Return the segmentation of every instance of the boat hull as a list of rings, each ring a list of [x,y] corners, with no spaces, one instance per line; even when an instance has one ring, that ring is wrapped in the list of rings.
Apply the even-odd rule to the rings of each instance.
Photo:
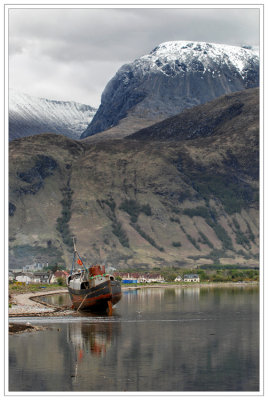
[[[73,306],[73,308],[83,310],[101,311],[105,311],[109,306],[109,302],[113,305],[117,303],[121,298],[122,295],[120,282],[116,281],[109,280],[102,283],[92,288],[78,290],[68,287],[68,289]]]

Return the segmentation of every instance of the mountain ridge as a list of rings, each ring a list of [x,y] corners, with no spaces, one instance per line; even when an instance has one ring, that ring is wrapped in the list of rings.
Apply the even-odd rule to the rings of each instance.
[[[157,122],[199,104],[203,104],[222,95],[252,87],[258,86],[259,76],[259,59],[253,50],[238,47],[201,42],[174,41],[160,44],[150,53],[122,66],[108,83],[103,92],[100,106],[94,117],[85,132],[81,135],[82,139],[107,130],[107,135],[123,120],[129,116],[135,117],[139,120],[153,120]]]
[[[226,113],[224,123],[217,119],[218,111],[216,102],[207,119],[221,122],[212,135],[185,137],[181,140],[159,140],[152,135],[143,140],[134,137],[120,140],[108,140],[97,143],[78,141],[60,135],[44,134],[18,139],[10,143],[9,161],[10,203],[9,207],[10,217],[9,229],[10,259],[11,266],[34,262],[62,263],[68,268],[72,259],[72,235],[76,236],[81,256],[91,263],[106,263],[119,268],[128,267],[152,268],[156,266],[195,266],[199,264],[216,262],[258,266],[259,238],[258,190],[259,152],[258,89],[250,89],[240,93],[217,99],[219,109],[235,104],[237,99],[243,104],[239,113],[229,120]],[[195,118],[196,110],[187,110],[188,124]],[[208,108],[206,104],[198,107]]]
[[[42,133],[52,133],[63,134],[74,139],[78,139],[87,125],[92,119],[96,111],[93,107],[83,104],[71,101],[66,101],[50,100],[45,98],[41,98],[18,92],[14,90],[10,90],[9,95],[9,139],[13,140],[17,138]]]
[[[137,131],[133,134],[129,135],[126,139],[148,140],[188,140],[200,137],[205,137],[217,134],[226,133],[226,130],[234,129],[248,129],[251,123],[256,123],[254,113],[258,113],[258,105],[256,102],[256,96],[259,97],[259,87],[229,94],[211,101],[203,105],[196,106],[192,109],[185,110],[179,114]],[[242,124],[239,117],[242,112],[249,117],[243,119]],[[237,118],[240,124],[239,128],[236,125]]]

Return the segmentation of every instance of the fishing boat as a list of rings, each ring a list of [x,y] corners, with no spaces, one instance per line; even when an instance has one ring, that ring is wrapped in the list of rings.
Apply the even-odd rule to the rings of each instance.
[[[86,310],[96,312],[107,312],[108,315],[112,315],[112,311],[113,305],[117,303],[122,297],[120,281],[115,280],[114,276],[106,273],[105,270],[105,266],[93,265],[87,268],[78,253],[74,241],[74,253],[72,267],[70,274],[67,278],[67,285],[73,308],[77,310]]]

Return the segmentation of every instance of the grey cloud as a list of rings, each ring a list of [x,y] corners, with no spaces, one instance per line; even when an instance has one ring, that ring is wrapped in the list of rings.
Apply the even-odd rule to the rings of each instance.
[[[204,41],[237,45],[258,45],[259,34],[258,17],[258,9],[207,9],[197,8],[191,9],[143,8],[67,9],[18,9],[9,9],[9,50],[11,71],[10,78],[14,85],[21,87],[25,86],[25,92],[31,90],[33,94],[42,96],[41,90],[50,88],[52,94],[58,93],[57,98],[63,100],[69,90],[62,86],[72,82],[72,92],[76,101],[87,101],[86,89],[88,89],[88,104],[97,105],[106,83],[114,74],[119,66],[149,52],[160,43],[172,40],[181,40]],[[66,80],[61,79],[62,74],[66,74]],[[41,60],[38,64],[32,60]],[[23,77],[22,74],[22,59],[23,61]]]
[[[22,49],[27,45],[27,40],[34,38],[39,44],[40,52],[60,60],[62,55],[66,63],[68,55],[77,59],[90,60],[104,59],[108,57],[112,60],[125,59],[131,60],[148,52],[156,45],[164,41],[173,40],[195,40],[219,42],[233,44],[251,44],[256,44],[258,32],[256,28],[257,14],[255,10],[238,10],[171,9],[85,9],[65,10],[26,9],[16,10],[10,14],[11,34],[15,38],[17,51],[19,51],[19,41]],[[11,42],[10,51],[14,51],[14,42]]]

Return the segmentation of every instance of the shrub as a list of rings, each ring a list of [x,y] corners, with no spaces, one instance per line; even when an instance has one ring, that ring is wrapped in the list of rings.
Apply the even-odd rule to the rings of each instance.
[[[200,246],[197,244],[195,239],[191,237],[188,233],[185,232],[185,233],[187,237],[187,238],[197,250],[200,250]]]
[[[240,226],[235,218],[232,219],[234,220],[232,220],[235,227],[236,242],[244,247],[249,248],[251,248],[250,242],[249,240],[242,231],[241,232]]]
[[[150,206],[147,202],[147,204],[140,206],[140,212],[144,213],[145,215],[150,216],[152,215],[152,211]]]
[[[71,218],[71,214],[72,196],[73,192],[68,185],[62,189],[61,190],[63,197],[61,201],[62,208],[61,215],[62,216],[57,219],[57,223],[56,228],[61,235],[64,243],[69,249],[70,250],[72,250],[73,243],[71,237],[72,235],[69,229],[69,222]]]
[[[58,277],[57,279],[57,283],[59,286],[63,286],[65,282],[64,281],[63,277]]]
[[[113,234],[117,236],[120,243],[125,247],[129,247],[129,243],[128,238],[125,232],[122,227],[122,224],[116,220],[115,220],[112,225],[112,230]]]
[[[176,218],[170,217],[170,221],[172,222],[176,222],[176,223],[180,224],[180,219],[175,217]]]
[[[192,183],[195,189],[203,198],[207,199],[212,196],[218,198],[221,202],[225,210],[229,214],[233,214],[237,212],[240,212],[243,207],[248,207],[251,203],[256,202],[257,196],[258,191],[252,187],[248,184],[226,174],[215,174],[203,173],[202,175],[198,173],[193,173],[191,176]]]
[[[246,221],[247,228],[248,232],[249,238],[254,244],[255,242],[255,237],[248,222]]]
[[[106,206],[107,204],[113,213],[115,210],[116,205],[115,201],[111,198],[112,199],[104,200],[103,201],[104,204],[105,202]]]
[[[133,223],[136,223],[138,219],[139,214],[142,213],[143,213],[148,216],[151,216],[152,214],[151,208],[149,204],[141,205],[135,200],[131,199],[129,200],[124,200],[121,204],[119,208],[124,211],[128,213],[130,215],[132,224]]]
[[[199,231],[199,235],[200,235],[204,244],[209,245],[207,246],[213,249],[214,247],[212,243],[211,243],[207,237],[203,232]]]
[[[215,223],[213,227],[214,231],[219,239],[220,239],[223,245],[223,249],[228,249],[233,250],[233,246],[231,238],[229,236],[225,230],[220,224],[216,223]]]
[[[200,206],[193,209],[189,208],[183,210],[183,214],[187,215],[192,218],[192,217],[197,216],[203,217],[205,219],[210,218],[210,214],[207,208],[205,207]]]
[[[152,238],[145,232],[144,232],[138,224],[132,224],[132,225],[137,232],[146,240],[154,247],[158,249],[159,251],[163,252],[164,250],[164,248],[157,245],[153,238]]]

